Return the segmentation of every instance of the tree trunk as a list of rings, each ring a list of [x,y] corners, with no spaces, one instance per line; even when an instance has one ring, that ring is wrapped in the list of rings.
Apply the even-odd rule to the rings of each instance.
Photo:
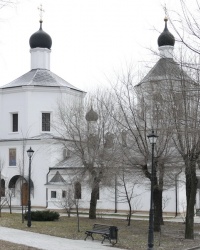
[[[22,177],[20,183],[21,197],[21,206],[22,210],[21,211],[22,219],[22,223],[24,223],[24,211],[23,198],[23,187],[22,189],[23,182]]]
[[[94,183],[91,194],[90,206],[89,211],[89,219],[96,219],[96,213],[97,199],[97,195],[99,191],[99,184],[98,182],[94,180]]]
[[[127,194],[127,198],[129,207],[128,222],[128,226],[130,226],[131,222],[132,211],[131,200],[128,196],[128,192]]]
[[[153,198],[154,208],[154,230],[155,232],[159,232],[160,230],[160,226],[162,222],[163,224],[162,204],[162,200],[163,186],[163,174],[157,174],[159,173],[157,170],[158,166],[158,162],[155,161],[155,166],[154,175],[155,173],[154,180]],[[162,166],[162,170],[164,167],[165,166]]]
[[[159,232],[160,230],[160,225],[163,224],[164,224],[163,219],[162,203],[163,185],[163,179],[164,173],[160,174],[159,177],[159,186],[158,184],[158,180],[156,168],[154,170],[154,188],[153,192],[154,212],[154,230],[155,232]],[[151,180],[151,175],[148,170],[147,165],[143,165],[142,168],[144,173],[147,178]],[[155,165],[156,167],[158,163],[155,160]],[[162,167],[164,167],[163,165]]]
[[[129,204],[129,209],[128,218],[128,222],[127,226],[130,226],[131,222],[132,212],[131,206]]]
[[[10,214],[12,214],[12,207],[10,202],[9,207]]]
[[[68,219],[69,218],[71,217],[71,212],[69,207],[67,210]]]
[[[186,215],[185,234],[185,239],[194,239],[194,208],[196,201],[197,180],[196,175],[196,167],[194,162],[187,162],[186,165],[185,176],[186,174],[186,196],[187,204]]]
[[[0,171],[0,218],[1,216],[2,206],[1,202],[2,204],[2,200],[1,197],[2,199],[2,194],[1,181],[1,169]]]

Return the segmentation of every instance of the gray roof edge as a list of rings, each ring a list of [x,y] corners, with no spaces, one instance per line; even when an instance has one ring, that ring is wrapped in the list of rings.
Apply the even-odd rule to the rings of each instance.
[[[170,80],[176,80],[176,81],[181,79],[182,78],[178,78],[177,74],[176,77],[172,74],[170,76],[166,75],[166,74],[161,77],[162,76],[157,76],[153,75],[159,66],[161,66],[162,69],[163,67],[162,65],[164,61],[164,63],[166,67],[165,69],[167,72],[169,65],[175,68],[172,68],[173,71],[172,72],[177,70],[181,72],[180,73],[182,72],[182,76],[183,74],[186,79],[187,77],[187,80],[193,81],[187,74],[184,70],[180,68],[179,63],[178,63],[172,58],[160,58],[156,63],[150,70],[142,79],[139,83],[135,85],[135,87],[139,87],[141,85],[145,83],[147,83],[153,80],[156,81],[165,80],[169,80],[170,77]]]
[[[25,86],[44,87],[53,87],[66,88],[74,90],[79,92],[86,93],[86,92],[76,87],[69,83],[65,80],[51,71],[46,69],[33,69],[12,81],[0,87],[0,89],[16,88]],[[39,80],[35,78],[38,76]],[[43,76],[44,78],[43,80],[42,78]]]

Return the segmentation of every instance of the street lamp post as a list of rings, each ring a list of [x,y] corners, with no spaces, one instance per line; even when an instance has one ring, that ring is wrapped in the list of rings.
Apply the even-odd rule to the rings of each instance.
[[[34,152],[31,147],[29,148],[31,149],[27,150],[27,152],[29,159],[29,169],[28,184],[28,219],[27,226],[30,227],[31,227],[31,195],[30,197],[31,189],[31,159],[33,155]]]
[[[154,180],[154,146],[156,143],[158,136],[154,134],[154,132],[153,130],[151,134],[147,136],[151,145],[152,145],[152,157],[151,174],[151,189],[150,204],[149,219],[149,223],[148,240],[148,250],[153,250],[154,248],[154,207],[153,198]]]

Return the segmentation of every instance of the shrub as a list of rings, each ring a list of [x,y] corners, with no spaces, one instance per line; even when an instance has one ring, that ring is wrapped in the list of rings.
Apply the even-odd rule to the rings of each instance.
[[[31,211],[31,220],[36,221],[51,221],[58,220],[60,216],[58,212],[46,210],[44,211]],[[28,216],[28,211],[27,213],[26,211],[24,219],[25,217],[26,221]]]

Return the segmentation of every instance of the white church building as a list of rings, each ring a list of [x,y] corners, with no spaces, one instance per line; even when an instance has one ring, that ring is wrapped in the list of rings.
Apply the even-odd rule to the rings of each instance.
[[[49,198],[46,186],[47,175],[50,167],[54,165],[54,160],[51,151],[51,144],[48,139],[51,138],[55,131],[51,125],[54,118],[57,101],[64,99],[70,101],[78,100],[82,101],[86,93],[80,90],[50,71],[50,59],[52,40],[50,36],[42,30],[42,21],[40,21],[40,29],[31,36],[29,41],[30,45],[31,63],[31,70],[22,76],[0,88],[0,113],[1,117],[0,134],[0,148],[1,170],[1,182],[2,190],[5,186],[5,191],[2,195],[6,195],[7,189],[12,190],[13,194],[12,205],[27,205],[28,193],[28,162],[27,151],[30,147],[34,150],[34,154],[32,158],[31,182],[32,206],[46,207]],[[22,189],[23,197],[21,200],[21,195],[20,188],[22,184]]]
[[[56,150],[55,146],[52,142],[52,138],[58,134],[51,125],[55,118],[57,104],[58,100],[62,100],[83,102],[86,93],[72,85],[60,77],[53,73],[50,69],[50,60],[52,41],[51,37],[42,29],[42,20],[40,20],[40,29],[32,35],[29,40],[31,61],[31,70],[13,81],[5,85],[0,88],[0,115],[1,119],[0,128],[0,160],[2,197],[6,196],[8,191],[12,192],[12,205],[16,206],[27,205],[28,199],[28,181],[29,159],[27,155],[27,151],[30,147],[35,151],[31,160],[31,205],[34,207],[53,209],[61,208],[59,200],[65,198],[67,193],[68,177],[73,166],[70,165],[70,155],[67,165],[58,164],[58,158],[62,162],[63,157],[68,157],[68,152]],[[128,209],[128,204],[119,202],[116,193],[116,186],[112,189],[100,186],[99,198],[97,205],[97,209],[101,210],[118,211],[124,211]],[[164,209],[165,212],[174,213],[183,211],[182,203],[185,202],[185,190],[181,183],[176,182],[173,187],[163,194],[171,198]],[[139,204],[137,209],[144,212],[149,211],[150,197],[150,185],[139,185],[134,192],[141,194]],[[83,183],[75,183],[81,192],[80,199],[80,207],[89,209],[90,191]],[[164,44],[159,46],[161,53],[161,58],[151,72],[152,74],[156,72],[155,68],[172,56],[173,45]],[[147,179],[143,182],[149,182]],[[82,167],[81,163],[78,167]]]

